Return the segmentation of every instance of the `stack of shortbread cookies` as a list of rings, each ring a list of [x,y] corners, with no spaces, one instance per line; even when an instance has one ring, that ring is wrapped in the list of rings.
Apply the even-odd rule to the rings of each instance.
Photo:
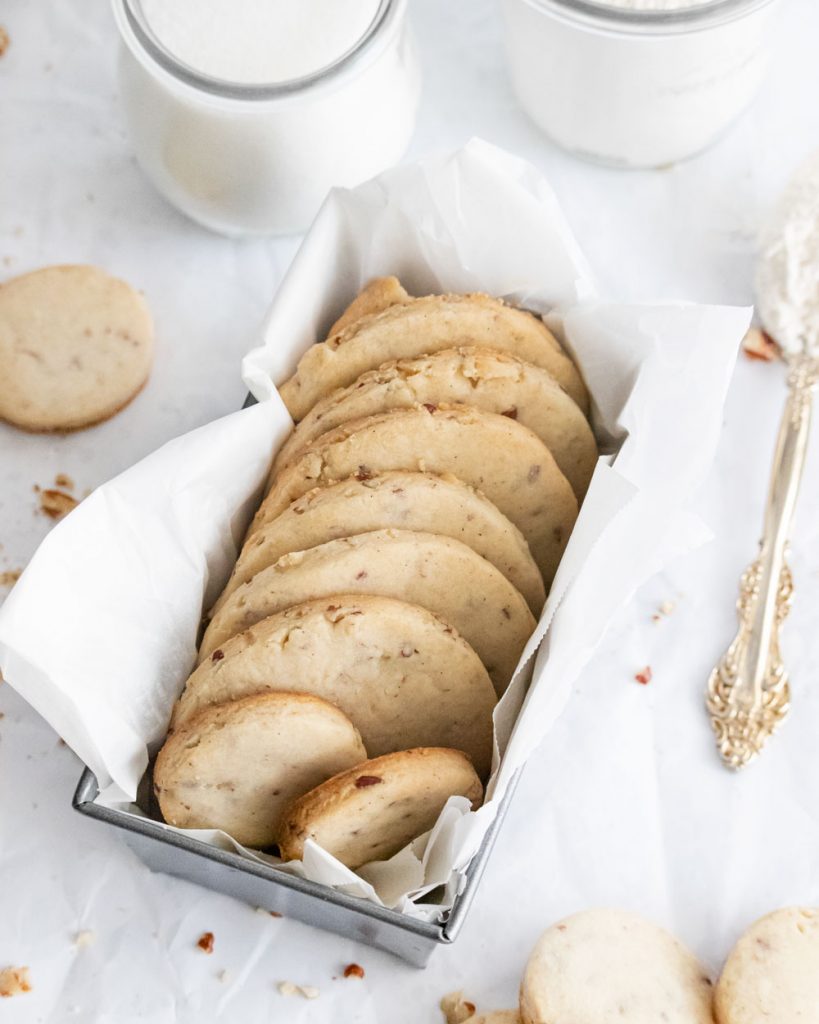
[[[308,349],[280,392],[297,425],[275,460],[264,499],[249,529],[233,574],[211,612],[196,667],[175,707],[170,734],[154,765],[155,791],[166,822],[185,828],[221,828],[248,847],[279,847],[283,859],[301,858],[308,837],[352,868],[390,856],[431,828],[450,795],[461,795],[477,807],[491,766],[494,706],[502,695],[533,632],[599,454],[587,417],[588,396],[579,372],[539,318],[485,295],[410,296],[394,277],[372,281],[334,325],[327,340]]]

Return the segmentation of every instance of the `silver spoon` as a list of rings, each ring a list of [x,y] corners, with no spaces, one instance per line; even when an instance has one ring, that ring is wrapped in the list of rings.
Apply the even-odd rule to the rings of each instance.
[[[763,319],[783,346],[788,367],[788,395],[779,430],[758,557],[742,574],[738,604],[739,631],[710,676],[707,685],[706,703],[722,760],[731,769],[742,768],[755,758],[791,709],[789,678],[781,657],[779,630],[789,611],[793,595],[793,579],[786,561],[788,541],[807,453],[811,419],[812,391],[819,377],[819,337],[807,336],[803,325],[810,323],[813,334],[819,321],[819,160],[813,159],[788,187],[779,212],[768,231],[769,243],[764,249],[758,272],[758,291]]]

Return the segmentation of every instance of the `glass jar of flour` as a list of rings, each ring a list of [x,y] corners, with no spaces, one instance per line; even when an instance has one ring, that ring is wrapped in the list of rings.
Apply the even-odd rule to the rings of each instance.
[[[304,230],[331,186],[353,186],[391,166],[403,155],[413,131],[420,88],[419,70],[406,20],[406,0],[112,0],[123,43],[120,64],[120,85],[127,123],[139,163],[150,180],[169,201],[193,219],[218,232],[237,235],[288,234]]]
[[[533,120],[557,143],[578,155],[605,163],[628,167],[662,167],[706,149],[737,117],[754,97],[764,74],[771,16],[778,0],[502,0],[510,76],[521,103]]]

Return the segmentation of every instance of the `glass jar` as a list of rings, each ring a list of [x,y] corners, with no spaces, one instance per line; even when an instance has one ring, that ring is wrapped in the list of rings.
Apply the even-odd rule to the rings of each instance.
[[[698,0],[672,10],[645,10],[607,4],[604,0],[502,0],[510,77],[521,104],[538,126],[558,144],[579,156],[617,166],[642,168],[664,166],[698,153],[714,142],[748,105],[759,88],[765,70],[770,21],[777,0]]]
[[[234,83],[212,78],[179,61],[154,35],[138,0],[112,0],[121,37],[120,84],[127,126],[140,166],[161,194],[181,211],[212,230],[231,235],[289,234],[305,230],[331,186],[354,186],[393,165],[404,154],[413,132],[420,90],[420,74],[406,18],[406,0],[382,0],[370,26],[354,46],[329,65],[303,77],[273,84]]]

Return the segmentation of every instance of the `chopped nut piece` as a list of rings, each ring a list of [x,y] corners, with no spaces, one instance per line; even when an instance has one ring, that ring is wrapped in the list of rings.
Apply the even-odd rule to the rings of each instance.
[[[446,995],[442,998],[439,1005],[444,1015],[447,1024],[461,1024],[475,1014],[476,1009],[475,1004],[463,998],[463,992],[459,990]]]
[[[78,948],[86,948],[92,945],[96,939],[95,933],[91,930],[86,929],[76,933],[74,937],[74,945]]]
[[[214,949],[214,934],[211,932],[204,932],[197,941],[197,947],[207,954],[212,954]]]
[[[642,685],[646,685],[651,682],[653,675],[650,666],[647,666],[639,672],[635,674],[635,680]]]
[[[358,963],[349,963],[344,969],[343,974],[344,978],[358,978],[360,979],[365,977],[365,971]]]
[[[370,786],[379,784],[383,782],[383,779],[377,776],[372,776],[362,775],[356,779],[355,784],[356,788],[364,788]]]
[[[78,504],[77,500],[66,492],[54,489],[40,490],[40,512],[52,519],[59,520],[73,510]]]
[[[211,658],[212,662],[218,662],[224,658],[224,652],[218,648],[212,652]]]
[[[743,339],[742,348],[748,358],[763,361],[773,361],[779,357],[779,348],[771,337],[765,332],[758,328],[750,328]]]
[[[6,967],[0,971],[0,997],[11,997],[31,991],[30,969],[25,965],[24,967]]]

